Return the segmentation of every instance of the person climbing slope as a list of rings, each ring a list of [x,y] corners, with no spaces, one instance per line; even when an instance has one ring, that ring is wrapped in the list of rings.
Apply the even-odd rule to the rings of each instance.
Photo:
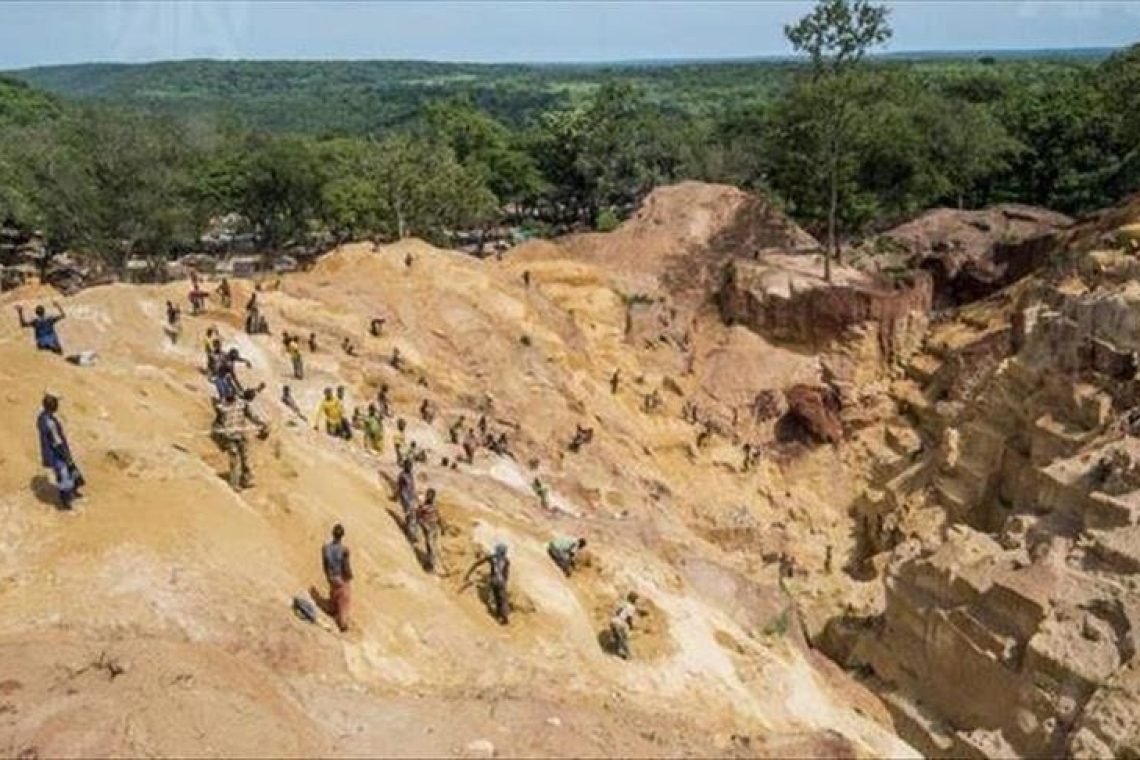
[[[332,530],[332,540],[322,546],[322,566],[329,585],[329,594],[330,612],[333,616],[340,631],[345,633],[349,628],[351,595],[350,590],[353,574],[351,566],[349,549],[343,542],[345,531],[342,525],[336,524]]]
[[[342,412],[342,421],[338,433],[339,436],[346,440],[352,440],[352,429],[347,414],[348,405],[346,398],[346,391],[345,386],[341,385],[336,388],[336,396],[340,404]]]
[[[469,568],[464,578],[465,582],[469,579],[474,570],[484,564],[489,564],[488,582],[495,618],[503,625],[507,625],[509,621],[509,602],[507,586],[509,581],[510,561],[507,555],[507,545],[500,542],[495,545],[493,553],[478,560]]]
[[[384,442],[384,432],[383,423],[378,410],[375,404],[369,404],[362,426],[364,446],[370,451],[377,454],[382,453]]]
[[[406,421],[402,418],[397,418],[396,429],[393,438],[394,452],[397,465],[402,467],[404,462],[409,457],[405,457],[407,444]]]
[[[234,395],[239,397],[243,395],[244,389],[236,376],[236,364],[243,363],[250,369],[253,364],[241,356],[237,348],[231,348],[228,352],[220,353],[215,362],[213,379],[219,399],[225,397],[227,390],[231,391]],[[220,350],[220,340],[216,343]]]
[[[248,462],[247,437],[246,438],[247,421],[252,422],[258,429],[258,438],[265,438],[268,434],[268,425],[254,413],[248,402],[231,388],[227,388],[220,400],[215,401],[216,416],[212,432],[226,451],[229,461],[228,481],[231,487],[236,491],[252,487],[252,475]]]
[[[402,509],[404,518],[403,525],[406,538],[411,543],[415,543],[417,528],[417,499],[412,459],[408,458],[403,460],[397,480],[397,499]]]
[[[52,302],[58,314],[53,316],[48,316],[42,305],[37,305],[34,311],[35,317],[30,320],[26,320],[22,305],[17,305],[16,308],[21,328],[32,328],[36,349],[50,351],[57,354],[62,354],[63,350],[56,329],[56,324],[67,316],[59,302]]]
[[[85,483],[84,478],[75,464],[63,427],[57,416],[59,405],[59,397],[51,393],[45,393],[42,402],[42,409],[37,418],[37,430],[40,444],[42,465],[50,469],[53,474],[62,508],[70,510],[74,500],[81,497],[79,490]]]
[[[390,390],[388,383],[383,383],[378,391],[376,401],[378,411],[383,419],[391,416]]]
[[[441,530],[441,520],[436,498],[437,494],[434,488],[428,488],[423,501],[419,506],[417,512],[417,520],[424,539],[425,547],[424,567],[427,572],[434,573],[438,557],[438,547]]]
[[[232,292],[227,278],[223,277],[216,291],[219,297],[223,308],[228,309],[232,306]]]
[[[294,379],[299,380],[303,380],[304,376],[304,368],[300,342],[297,336],[286,334],[285,346],[286,352],[291,362],[292,370]]]
[[[176,345],[181,332],[181,310],[172,302],[168,300],[165,305],[166,307],[166,333],[170,337],[172,345]]]

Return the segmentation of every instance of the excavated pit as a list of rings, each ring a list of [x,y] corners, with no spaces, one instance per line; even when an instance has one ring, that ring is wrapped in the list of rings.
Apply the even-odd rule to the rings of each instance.
[[[1140,755],[1137,651],[1140,602],[1140,445],[1134,435],[1140,296],[1128,230],[1140,217],[1135,200],[1060,232],[1023,272],[1006,267],[979,301],[938,313],[939,281],[923,272],[887,276],[836,266],[832,283],[821,280],[817,244],[767,202],[729,188],[692,183],[661,189],[617,232],[524,244],[500,261],[480,261],[408,240],[392,247],[345,246],[307,273],[261,282],[261,300],[274,336],[239,334],[240,314],[213,306],[171,345],[162,328],[163,301],[185,299],[185,285],[94,288],[66,300],[65,347],[99,352],[97,364],[81,368],[35,352],[13,324],[0,325],[0,372],[7,381],[0,452],[0,602],[21,613],[0,621],[0,746],[5,754],[398,755],[595,756]],[[391,436],[379,456],[312,430],[275,401],[287,381],[307,413],[325,386],[345,385],[352,406],[367,404],[382,384],[426,457],[417,487],[438,489],[444,525],[441,572],[429,576],[399,530]],[[201,335],[213,324],[254,363],[247,379],[270,384],[257,403],[274,428],[270,440],[251,445],[256,488],[235,495],[219,476],[226,459],[209,440],[209,386],[201,371]],[[354,631],[342,636],[289,613],[291,596],[321,587],[318,548],[334,521],[345,523],[356,564]],[[39,397],[50,386],[64,396],[63,418],[91,488],[77,514],[58,513],[30,432]],[[500,540],[512,547],[511,624],[498,626],[465,569]],[[480,449],[473,464],[459,463],[446,428],[460,415],[510,434],[511,456]],[[630,589],[644,599],[628,664],[607,653],[608,615]],[[587,561],[568,579],[549,561],[544,543],[558,534],[588,537]],[[279,330],[321,336],[302,383],[290,381]],[[2,296],[4,306],[49,299],[51,291],[25,288]],[[426,398],[439,412],[430,424],[415,411]],[[384,336],[367,335],[373,317],[386,317]],[[359,344],[356,357],[337,350],[345,336]],[[235,303],[243,303],[253,283],[237,282]],[[571,451],[578,428],[593,431]]]

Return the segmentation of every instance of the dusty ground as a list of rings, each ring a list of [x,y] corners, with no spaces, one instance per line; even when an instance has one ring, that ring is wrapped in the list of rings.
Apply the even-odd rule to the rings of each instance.
[[[177,346],[163,334],[163,302],[185,300],[186,285],[96,287],[64,302],[69,318],[59,326],[66,349],[98,351],[98,363],[82,368],[36,351],[13,319],[0,322],[0,425],[0,605],[0,752],[7,755],[446,755],[487,751],[471,741],[486,739],[499,755],[745,756],[913,754],[895,735],[877,700],[801,643],[791,601],[777,583],[779,552],[793,549],[804,566],[823,567],[826,542],[843,557],[856,481],[835,450],[825,446],[788,461],[768,458],[742,473],[740,443],[760,429],[745,420],[696,446],[698,428],[682,418],[685,403],[697,403],[727,418],[758,390],[818,378],[819,360],[720,323],[677,273],[686,250],[724,232],[724,219],[702,217],[715,203],[688,204],[683,193],[619,234],[623,255],[607,268],[599,237],[483,262],[411,241],[387,248],[352,246],[324,258],[312,272],[265,283],[261,298],[274,336],[245,336],[237,309],[188,318]],[[392,518],[393,453],[378,457],[294,422],[277,399],[282,381],[290,384],[307,413],[325,386],[344,384],[351,405],[366,404],[384,382],[413,439],[431,452],[417,485],[439,489],[446,529],[444,574],[424,573]],[[235,495],[221,477],[225,458],[209,439],[209,386],[202,372],[201,337],[211,324],[255,364],[242,378],[269,384],[256,406],[272,423],[271,437],[251,445],[256,488]],[[289,610],[291,597],[322,589],[319,547],[339,520],[355,560],[354,631],[344,636],[297,620]],[[45,388],[63,395],[62,416],[91,495],[71,514],[59,512],[39,464],[33,421]],[[499,539],[511,545],[515,614],[509,627],[497,626],[461,573],[476,556]],[[510,436],[515,459],[481,450],[472,466],[444,467],[457,454],[446,428],[461,413],[472,423],[481,414]],[[648,602],[627,664],[598,646],[611,608],[631,588]],[[545,555],[545,542],[559,533],[589,538],[590,566],[566,580]],[[292,383],[279,338],[281,329],[320,335],[321,351],[306,357],[308,378]],[[575,454],[566,450],[577,424],[594,428],[594,441]],[[529,484],[537,476],[551,486],[553,510],[542,509]],[[693,236],[677,247],[659,220],[673,218]],[[25,290],[3,296],[3,306],[36,302],[47,294]],[[631,292],[661,299],[645,314],[631,308]],[[424,397],[441,411],[431,426],[415,413]],[[384,337],[367,335],[369,319],[387,317]],[[344,335],[358,343],[357,358],[337,349]],[[646,413],[643,398],[656,389],[661,408]],[[251,283],[239,282],[234,303],[243,304]],[[387,362],[394,348],[405,358],[399,371]],[[622,371],[617,395],[608,386],[613,369]]]

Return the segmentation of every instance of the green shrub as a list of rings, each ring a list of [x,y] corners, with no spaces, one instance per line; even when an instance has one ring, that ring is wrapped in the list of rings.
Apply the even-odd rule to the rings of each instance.
[[[612,209],[608,208],[600,211],[597,217],[595,225],[596,230],[600,232],[610,232],[616,229],[620,223],[616,213]]]

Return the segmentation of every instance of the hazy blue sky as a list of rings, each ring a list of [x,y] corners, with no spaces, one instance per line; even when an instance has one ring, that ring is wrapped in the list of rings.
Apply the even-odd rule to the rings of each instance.
[[[479,61],[565,61],[748,56],[786,53],[782,25],[802,14],[811,3],[787,0],[752,3],[746,0],[579,2],[272,2],[257,0],[222,2],[132,1],[24,2],[0,1],[0,68],[87,61],[136,61],[187,58],[397,58]],[[1086,1],[1001,0],[984,2],[917,0],[891,3],[895,35],[890,51],[1122,46],[1140,40],[1140,0],[1114,2]]]

